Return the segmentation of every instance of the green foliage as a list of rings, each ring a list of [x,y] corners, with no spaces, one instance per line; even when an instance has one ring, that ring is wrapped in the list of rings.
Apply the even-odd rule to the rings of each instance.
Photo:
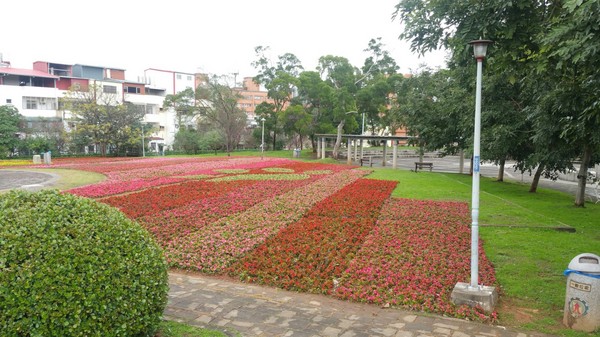
[[[103,156],[110,152],[118,153],[127,146],[136,145],[141,131],[133,126],[139,125],[144,115],[144,111],[131,104],[121,104],[117,94],[105,93],[101,85],[91,85],[87,91],[69,90],[61,100],[64,104],[66,110],[71,112],[77,124],[73,136],[80,145],[89,145],[94,144],[98,145]]]
[[[21,117],[17,109],[12,106],[8,105],[0,106],[0,158],[4,158],[12,153],[14,149],[17,145],[19,141],[15,134],[19,131],[19,125]]]
[[[199,143],[201,137],[199,133],[194,130],[190,130],[186,128],[180,128],[175,137],[173,147],[175,151],[181,151],[187,154],[196,154],[200,150]]]
[[[225,85],[220,83],[218,77],[212,77],[205,83],[197,88],[195,93],[197,102],[199,106],[199,116],[212,125],[220,132],[224,139],[223,143],[228,153],[236,148],[240,141],[247,124],[247,114],[239,108],[237,102],[241,98],[240,93]]]
[[[197,112],[197,108],[195,103],[195,94],[194,90],[190,88],[186,88],[186,89],[176,94],[170,94],[166,96],[162,106],[165,108],[171,108],[175,110],[176,114],[177,122],[177,126],[181,128],[182,127],[190,125],[190,121]]]
[[[37,193],[12,191],[0,197],[0,330],[4,336],[154,336],[166,304],[168,285],[166,265],[160,249],[147,232],[115,209],[91,200],[51,190]]]

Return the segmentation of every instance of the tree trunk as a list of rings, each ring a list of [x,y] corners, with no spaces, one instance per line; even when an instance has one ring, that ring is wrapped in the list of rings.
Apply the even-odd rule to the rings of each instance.
[[[499,182],[503,182],[504,174],[504,172],[506,160],[504,157],[500,162],[498,174],[497,181]]]
[[[584,147],[584,151],[579,171],[578,172],[578,189],[576,194],[575,205],[577,207],[585,207],[585,195],[589,163],[592,155],[592,149],[587,143]]]
[[[540,178],[545,166],[540,164],[537,169],[534,175],[529,191],[531,193],[536,193]]]
[[[343,127],[344,129],[345,120],[343,120],[338,124],[337,131],[337,135],[335,144],[333,150],[333,158],[337,160],[338,158],[339,148],[341,144],[342,133]]]

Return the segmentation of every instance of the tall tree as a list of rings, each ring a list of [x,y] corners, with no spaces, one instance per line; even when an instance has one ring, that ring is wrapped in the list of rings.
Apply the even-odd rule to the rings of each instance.
[[[198,112],[195,97],[195,91],[191,88],[188,88],[176,94],[170,94],[166,96],[163,105],[166,108],[171,108],[175,111],[176,125],[177,128],[181,128],[185,126],[192,126],[194,118]]]
[[[572,146],[580,162],[580,166],[578,174],[578,192],[575,199],[575,205],[581,207],[585,206],[585,189],[588,176],[588,168],[600,161],[600,99],[598,93],[600,89],[600,71],[598,67],[598,57],[600,53],[600,42],[597,37],[600,33],[600,2],[593,0],[566,0],[563,5],[561,14],[553,24],[548,34],[541,36],[545,47],[539,54],[543,65],[542,69],[544,76],[557,78],[556,84],[542,99],[552,108],[548,110],[553,118],[563,126],[559,136]]]
[[[272,99],[275,115],[279,116],[289,103],[293,96],[294,91],[297,85],[297,78],[300,72],[303,68],[300,61],[294,54],[288,53],[279,56],[275,64],[267,54],[269,47],[259,46],[255,48],[257,60],[251,63],[258,71],[258,75],[254,76],[254,81],[265,86],[268,93],[268,97]],[[275,148],[277,139],[278,125],[274,124],[272,129],[273,133],[273,147]],[[277,123],[278,117],[272,121]]]
[[[292,105],[283,111],[279,118],[284,131],[293,138],[294,148],[303,149],[303,138],[309,134],[311,119],[312,121],[311,115],[307,113],[302,105]]]
[[[397,129],[391,127],[382,123],[382,118],[390,113],[389,109],[391,105],[390,96],[393,92],[391,84],[390,78],[396,75],[399,68],[395,61],[386,49],[380,38],[369,40],[368,46],[364,51],[370,54],[365,61],[361,70],[362,73],[356,82],[359,88],[356,95],[358,111],[360,112],[361,122],[365,122],[367,127],[370,125],[374,134],[376,127],[388,128],[393,135]],[[364,116],[365,121],[361,120]]]
[[[204,118],[215,125],[222,134],[225,140],[226,150],[228,154],[237,147],[241,140],[241,137],[247,125],[247,116],[245,112],[239,108],[237,103],[240,98],[239,93],[228,86],[220,83],[218,76],[213,76],[205,85],[199,86],[196,90],[196,100],[200,114]]]
[[[2,105],[0,108],[0,159],[11,155],[18,144],[19,140],[16,133],[19,131],[19,125],[22,117],[16,108],[11,105]]]
[[[356,100],[355,96],[357,91],[357,77],[358,69],[352,66],[347,58],[331,55],[319,57],[319,62],[317,68],[325,82],[333,88],[332,97],[333,107],[332,114],[334,123],[337,123],[337,135],[335,144],[333,150],[333,158],[337,159],[341,142],[341,136],[345,126],[348,125],[348,129],[352,130],[356,129],[357,125],[356,118],[351,114],[357,114]]]
[[[316,153],[317,149],[315,134],[324,133],[333,133],[336,129],[332,123],[333,101],[333,97],[334,89],[330,86],[321,78],[319,73],[314,71],[305,71],[300,74],[298,79],[297,96],[294,100],[297,104],[301,104],[306,112],[311,115],[311,122],[309,132],[311,139],[313,152]]]
[[[71,113],[76,125],[74,132],[77,137],[87,139],[99,148],[101,155],[106,156],[109,150],[118,154],[122,147],[136,143],[139,138],[140,132],[134,125],[139,125],[144,115],[144,111],[136,108],[119,103],[116,94],[105,93],[101,85],[89,85],[88,91],[72,89],[68,91],[63,99],[65,109]]]

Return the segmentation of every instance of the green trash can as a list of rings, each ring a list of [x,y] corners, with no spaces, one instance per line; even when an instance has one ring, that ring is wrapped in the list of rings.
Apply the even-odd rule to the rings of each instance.
[[[566,297],[564,311],[563,323],[571,329],[588,332],[593,332],[600,329],[600,256],[589,253],[583,253],[572,259],[564,273],[567,277]]]

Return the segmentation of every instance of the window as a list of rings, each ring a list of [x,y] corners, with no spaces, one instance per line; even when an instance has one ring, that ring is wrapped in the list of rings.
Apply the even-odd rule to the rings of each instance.
[[[9,104],[13,103],[12,102],[12,99],[6,99],[6,103]]]
[[[188,81],[192,80],[192,76],[190,75],[188,75],[187,78]]]
[[[108,85],[104,85],[103,88],[103,92],[105,93],[109,93],[116,94],[117,92],[117,87],[115,86]]]
[[[25,101],[24,105],[26,109],[37,109],[37,99],[34,97],[23,97],[24,101]]]
[[[125,87],[125,92],[129,93],[138,94],[141,92],[140,88],[138,87]]]
[[[148,114],[154,114],[155,112],[155,105],[147,104],[145,107],[145,113]]]
[[[159,129],[160,131],[164,131],[165,129],[165,127],[164,126],[160,126]]]
[[[181,74],[177,74],[176,77],[178,80],[181,80],[182,78]]]

